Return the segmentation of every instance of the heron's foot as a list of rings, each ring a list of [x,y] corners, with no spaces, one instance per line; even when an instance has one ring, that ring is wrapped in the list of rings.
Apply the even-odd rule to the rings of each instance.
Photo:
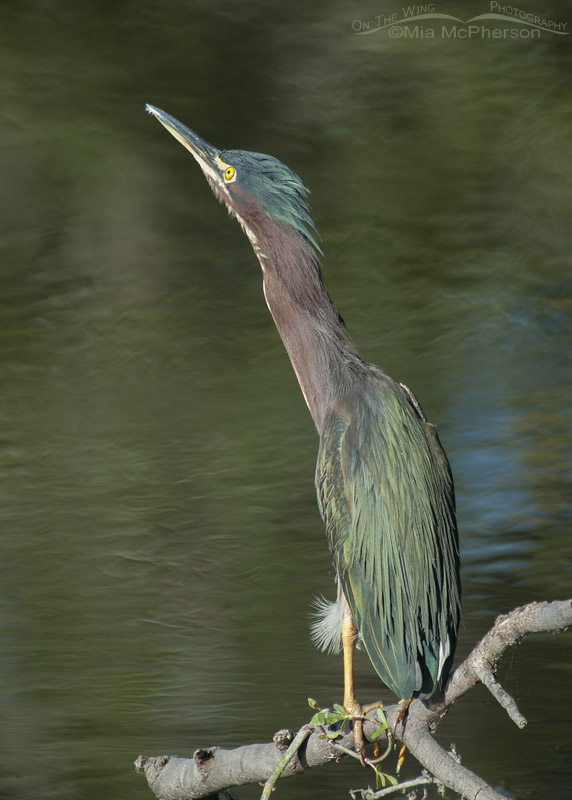
[[[413,698],[406,700],[402,699],[399,704],[399,708],[397,712],[395,725],[393,733],[395,734],[395,729],[400,722],[402,722],[406,715],[412,702],[413,702]]]
[[[352,721],[354,736],[354,749],[360,760],[363,766],[366,766],[365,757],[365,751],[366,743],[363,731],[364,709],[354,698],[348,701],[348,698],[345,698],[344,707]]]
[[[383,701],[377,701],[366,705],[362,707],[362,710],[364,715],[375,709],[380,708],[382,708],[384,705]]]
[[[380,757],[381,748],[378,742],[375,742],[373,759],[366,757],[366,744],[367,744],[363,730],[363,724],[367,713],[372,710],[383,706],[383,702],[379,701],[362,706],[354,700],[352,703],[345,704],[346,710],[352,719],[354,735],[354,749],[364,767],[371,766],[386,757],[386,754]]]
[[[398,724],[403,721],[407,714],[410,706],[413,701],[413,698],[406,700],[402,699],[399,704],[399,707],[396,715],[396,719],[393,731],[394,736]],[[399,774],[404,762],[407,748],[404,744],[400,750],[397,763],[396,772],[398,776]]]

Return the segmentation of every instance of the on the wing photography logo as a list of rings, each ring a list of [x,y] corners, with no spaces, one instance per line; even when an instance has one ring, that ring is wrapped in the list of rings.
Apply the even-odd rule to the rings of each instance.
[[[465,20],[454,15],[437,11],[435,4],[413,5],[402,7],[401,13],[381,14],[368,20],[354,19],[351,27],[357,35],[368,35],[376,33],[384,33],[394,39],[473,39],[477,38],[494,40],[527,39],[540,39],[542,35],[569,35],[568,23],[551,19],[539,13],[533,12],[495,0],[490,0],[489,11]]]

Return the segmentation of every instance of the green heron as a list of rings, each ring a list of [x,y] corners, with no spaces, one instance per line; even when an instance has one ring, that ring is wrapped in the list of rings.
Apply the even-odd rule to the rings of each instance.
[[[238,220],[249,239],[262,268],[264,296],[296,374],[320,439],[315,481],[319,507],[325,526],[337,578],[337,602],[320,602],[312,637],[320,648],[344,653],[344,708],[358,719],[364,711],[355,698],[353,674],[354,645],[360,640],[381,680],[402,700],[431,698],[444,683],[452,662],[460,616],[459,554],[453,482],[449,464],[434,427],[428,423],[412,391],[362,359],[352,344],[343,321],[325,287],[305,185],[293,171],[272,156],[238,150],[218,150],[168,114],[148,104],[147,109],[195,157],[216,196]],[[355,744],[363,751],[363,739]]]

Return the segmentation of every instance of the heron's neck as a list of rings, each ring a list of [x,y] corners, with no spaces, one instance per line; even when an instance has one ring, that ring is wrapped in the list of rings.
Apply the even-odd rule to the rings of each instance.
[[[326,289],[315,252],[304,236],[276,222],[276,229],[265,235],[251,239],[263,270],[264,292],[268,306],[291,361],[307,404],[319,434],[322,432],[326,413],[334,396],[347,391],[351,382],[351,374],[362,362],[350,342],[346,328]]]

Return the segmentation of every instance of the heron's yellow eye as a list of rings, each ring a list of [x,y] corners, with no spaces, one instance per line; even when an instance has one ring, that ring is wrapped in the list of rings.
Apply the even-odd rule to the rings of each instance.
[[[230,167],[227,167],[224,173],[224,177],[226,181],[230,181],[234,178],[236,173],[234,168],[232,166],[228,166]]]

